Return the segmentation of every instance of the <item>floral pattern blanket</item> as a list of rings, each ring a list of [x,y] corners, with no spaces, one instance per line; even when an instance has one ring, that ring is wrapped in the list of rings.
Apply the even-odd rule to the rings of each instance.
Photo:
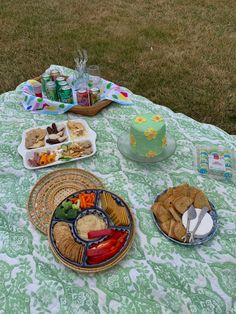
[[[17,151],[22,132],[26,129],[77,117],[73,114],[57,115],[35,115],[26,111],[19,103],[19,89],[0,95],[0,127],[1,131],[0,172],[0,313],[92,313],[195,313],[200,314],[207,313],[236,313],[236,247],[235,240],[236,218],[236,188],[234,183],[226,183],[200,176],[194,167],[193,158],[193,150],[197,143],[221,144],[235,150],[236,146],[236,137],[228,134],[215,126],[202,124],[182,114],[177,114],[163,106],[156,105],[141,96],[132,95],[133,106],[111,105],[93,117],[83,117],[97,133],[97,153],[93,157],[79,161],[35,171],[25,169],[21,158]],[[47,237],[36,230],[29,220],[27,214],[27,200],[31,189],[41,176],[60,167],[77,167],[90,171],[99,177],[109,190],[119,195],[128,202],[136,218],[137,231],[134,243],[127,256],[116,266],[107,271],[91,275],[77,273],[60,264],[54,257],[48,245]],[[150,208],[157,194],[171,186],[175,186],[185,182],[191,184],[205,191],[209,199],[216,207],[219,218],[219,226],[215,237],[205,244],[195,247],[185,247],[172,242],[159,233],[153,221]],[[124,130],[128,130],[132,117],[149,112],[162,115],[166,121],[168,133],[176,137],[177,147],[175,154],[165,161],[150,165],[133,162],[124,158],[117,148],[117,139]],[[62,68],[66,73],[70,73],[69,69]]]

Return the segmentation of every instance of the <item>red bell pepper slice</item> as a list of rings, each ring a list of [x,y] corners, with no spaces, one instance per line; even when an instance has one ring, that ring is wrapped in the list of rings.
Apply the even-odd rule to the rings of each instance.
[[[115,239],[111,238],[109,239],[108,239],[99,243],[96,245],[90,248],[91,250],[94,249],[109,249],[115,245],[117,241]]]
[[[110,251],[102,255],[90,257],[88,259],[88,263],[91,264],[97,264],[102,262],[108,259],[109,259],[115,255],[120,249],[119,245],[118,247],[114,246],[111,250],[108,250]]]
[[[114,236],[112,235],[116,232],[114,231],[116,230],[109,228],[106,229],[94,231],[89,231],[88,234],[88,238],[91,239],[98,238],[104,236]]]
[[[116,231],[114,235],[118,236],[119,235],[118,239],[111,238],[100,243],[97,246],[87,250],[88,262],[90,264],[98,264],[106,260],[111,258],[119,252],[123,246],[125,242],[128,235],[128,232]],[[104,245],[104,242],[106,246],[108,246],[108,242],[109,244],[113,243],[112,247],[108,248],[108,247],[101,247],[101,245]]]
[[[117,242],[123,245],[125,242],[128,234],[129,233],[125,232],[117,239]]]
[[[86,253],[88,257],[91,257],[103,255],[109,253],[111,249],[103,248],[91,248],[93,249],[88,249]]]
[[[117,239],[121,237],[124,233],[123,231],[118,231],[116,230],[112,237],[112,238]]]

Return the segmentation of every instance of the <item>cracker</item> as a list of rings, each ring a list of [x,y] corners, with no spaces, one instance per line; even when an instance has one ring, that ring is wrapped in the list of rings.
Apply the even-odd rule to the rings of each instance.
[[[77,243],[77,248],[78,252],[77,259],[77,263],[81,264],[83,259],[84,250],[84,246],[81,245]]]
[[[168,234],[170,227],[171,219],[166,221],[162,223],[160,223],[160,225],[161,229],[167,234]]]
[[[47,130],[38,128],[36,129],[31,130],[26,133],[25,144],[26,148],[35,148],[40,147],[45,145],[44,140],[44,139],[46,135],[46,131]]]
[[[190,188],[188,184],[186,183],[184,184],[182,184],[176,187],[175,190],[176,192],[180,193],[180,194],[185,196],[189,196],[189,188]]]
[[[178,213],[174,208],[173,206],[169,206],[169,208],[168,209],[176,221],[181,221],[181,219]]]
[[[190,186],[189,190],[189,194],[190,198],[193,198],[191,199],[195,200],[196,195],[199,191],[200,193],[200,190],[194,187]]]
[[[71,231],[69,225],[63,222],[56,223],[53,230],[55,242],[58,249],[62,255],[72,261],[79,262],[81,265],[82,261],[84,252],[84,247],[82,244],[78,244],[74,239],[71,233]]]
[[[206,207],[210,209],[211,209],[211,207],[206,196],[204,192],[201,191],[197,193],[195,197],[194,203],[194,207],[197,208],[201,208]]]
[[[173,219],[171,219],[169,228],[168,235],[170,237],[174,237],[174,229],[177,222]]]
[[[128,215],[125,207],[118,205],[111,195],[105,192],[103,192],[101,198],[102,205],[104,209],[107,212],[114,223],[116,225],[129,225],[130,222],[129,221]]]
[[[65,253],[68,243],[68,239],[66,238],[64,239],[62,239],[57,245],[58,249],[62,255],[65,255]]]
[[[183,222],[177,222],[174,227],[173,232],[174,230],[174,238],[177,240],[182,241],[183,236],[186,234],[186,230],[182,223]]]
[[[172,195],[173,195],[173,191],[174,189],[173,188],[169,188],[167,191],[158,198],[158,201],[164,203],[164,201]]]
[[[162,223],[164,223],[166,221],[171,219],[172,217],[172,215],[161,203],[157,202],[158,203],[154,203],[153,207],[152,205],[152,210],[157,219]]]
[[[175,209],[181,214],[183,214],[189,207],[193,202],[194,201],[190,198],[186,196],[184,196],[176,198],[173,202]]]
[[[76,262],[76,244],[78,244],[74,241],[72,246],[71,249],[71,260]]]
[[[181,197],[184,195],[182,194],[177,190],[175,188],[173,191],[173,197],[176,198]]]
[[[164,206],[164,207],[168,209],[169,207],[173,205],[173,200],[174,202],[175,197],[176,196],[172,195],[170,196],[163,202]]]
[[[119,206],[118,208],[118,212],[119,210],[121,214],[122,225],[127,225],[125,226],[129,225],[129,220],[127,212],[125,207]]]
[[[74,244],[74,241],[72,240],[67,240],[64,251],[65,252],[64,255],[66,257],[71,260],[72,260],[72,248]]]

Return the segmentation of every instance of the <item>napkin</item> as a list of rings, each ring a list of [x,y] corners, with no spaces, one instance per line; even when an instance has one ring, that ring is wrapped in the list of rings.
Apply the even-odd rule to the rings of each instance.
[[[36,97],[33,89],[34,81],[32,80],[28,80],[21,85],[21,91],[20,102],[23,106],[25,110],[30,111],[33,113],[45,114],[49,114],[53,115],[62,114],[66,112],[78,104],[70,104],[64,103],[57,101],[52,101],[46,98]],[[131,92],[126,89],[115,84],[111,82],[101,78],[100,86],[100,90],[101,94],[100,96],[101,100],[106,100],[104,99],[110,100],[118,104],[125,105],[131,105],[132,103],[131,96]],[[72,73],[68,79],[69,83],[74,74]],[[51,67],[45,71],[50,72],[53,68]]]

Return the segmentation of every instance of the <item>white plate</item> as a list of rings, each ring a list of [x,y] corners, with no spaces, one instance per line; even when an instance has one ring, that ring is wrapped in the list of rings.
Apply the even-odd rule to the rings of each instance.
[[[57,144],[49,145],[51,144],[46,143],[47,135],[45,137],[45,146],[39,148],[33,149],[27,149],[25,146],[25,142],[26,134],[28,131],[40,128],[45,129],[51,125],[38,126],[35,128],[28,129],[23,132],[21,144],[18,147],[18,152],[23,158],[24,167],[31,170],[35,169],[39,169],[47,167],[65,163],[86,158],[93,156],[96,152],[96,133],[91,129],[86,121],[82,119],[78,119],[74,120],[68,120],[71,121],[80,122],[84,126],[85,130],[85,134],[82,136],[78,136],[78,138],[72,138],[68,129],[67,124],[68,121],[62,121],[55,124],[58,126],[65,125],[65,135],[68,137],[67,140],[61,143]],[[93,152],[89,155],[84,156],[68,160],[59,160],[49,164],[41,166],[33,167],[29,164],[28,159],[32,157],[35,152],[41,152],[47,150],[52,151],[59,147],[63,144],[83,142],[87,140],[91,141]]]

